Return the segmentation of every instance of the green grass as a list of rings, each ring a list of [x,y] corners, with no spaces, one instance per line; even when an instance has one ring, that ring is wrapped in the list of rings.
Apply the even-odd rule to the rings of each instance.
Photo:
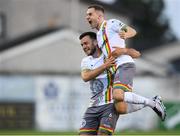
[[[76,132],[45,132],[26,130],[0,130],[0,135],[11,136],[9,135],[24,136],[51,136],[59,135],[66,136],[64,135],[73,136],[78,135],[78,133]],[[129,131],[117,132],[113,135],[117,136],[121,136],[126,135],[130,136],[134,135],[139,136],[149,136],[154,135],[152,136],[161,135],[165,136],[176,135],[180,135],[180,130],[178,131],[160,131],[144,132],[135,132],[137,131],[131,132]]]
[[[163,136],[167,135],[171,136],[169,135],[180,135],[180,130],[177,131],[151,131],[147,132],[141,131],[133,131],[135,132],[131,131],[121,132],[116,132],[115,135],[136,135],[140,136],[140,135],[144,136],[145,134],[145,136],[152,135],[165,135]]]

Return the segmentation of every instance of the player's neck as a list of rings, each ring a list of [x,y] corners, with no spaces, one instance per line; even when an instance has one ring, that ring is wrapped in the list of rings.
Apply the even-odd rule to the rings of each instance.
[[[99,24],[97,28],[97,30],[100,30],[101,26],[105,20],[103,19],[102,18],[99,22]]]
[[[96,50],[92,56],[95,58],[96,58],[100,57],[101,53],[101,50],[98,48],[96,48]]]

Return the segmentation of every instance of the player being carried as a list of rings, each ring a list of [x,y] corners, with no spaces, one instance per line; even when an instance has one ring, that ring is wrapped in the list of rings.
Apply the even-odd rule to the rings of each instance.
[[[113,84],[113,97],[115,101],[115,106],[117,111],[121,113],[122,113],[121,109],[123,109],[124,105],[126,105],[124,113],[128,110],[134,110],[140,105],[148,106],[154,110],[161,119],[163,121],[165,120],[166,114],[166,109],[162,101],[160,96],[156,96],[152,99],[149,99],[145,97],[139,95],[132,92],[133,80],[133,79],[135,72],[135,66],[134,61],[131,56],[127,55],[128,54],[123,54],[116,58],[116,65],[109,68],[109,70],[114,77]],[[125,48],[125,39],[130,38],[136,35],[136,31],[132,28],[131,27],[126,25],[122,22],[116,19],[105,20],[104,17],[104,10],[102,6],[97,5],[93,5],[88,7],[86,14],[86,19],[90,25],[92,29],[98,29],[97,36],[98,45],[102,52],[105,57],[106,58],[110,57],[112,52],[114,51],[115,47],[124,48]],[[134,104],[130,106],[127,105],[130,104]]]

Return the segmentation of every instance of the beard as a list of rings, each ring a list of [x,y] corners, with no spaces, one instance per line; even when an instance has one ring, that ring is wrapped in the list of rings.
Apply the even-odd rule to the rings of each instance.
[[[89,54],[89,55],[93,55],[95,53],[96,49],[97,48],[93,48]]]

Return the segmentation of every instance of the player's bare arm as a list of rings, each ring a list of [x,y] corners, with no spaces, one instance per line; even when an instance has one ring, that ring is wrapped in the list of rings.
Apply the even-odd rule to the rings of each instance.
[[[137,34],[136,30],[129,26],[124,26],[126,27],[122,28],[119,34],[122,39],[127,39],[133,37]]]
[[[114,57],[111,57],[105,60],[107,61],[103,62],[105,63],[103,64],[99,67],[93,70],[87,69],[82,71],[81,74],[82,79],[86,82],[93,79],[99,75],[107,69],[110,68],[110,67],[115,65],[115,61]]]
[[[132,48],[119,48],[115,47],[115,50],[110,54],[114,57],[117,58],[119,56],[124,54],[129,55],[133,58],[139,58],[141,55],[142,54],[138,51]]]

